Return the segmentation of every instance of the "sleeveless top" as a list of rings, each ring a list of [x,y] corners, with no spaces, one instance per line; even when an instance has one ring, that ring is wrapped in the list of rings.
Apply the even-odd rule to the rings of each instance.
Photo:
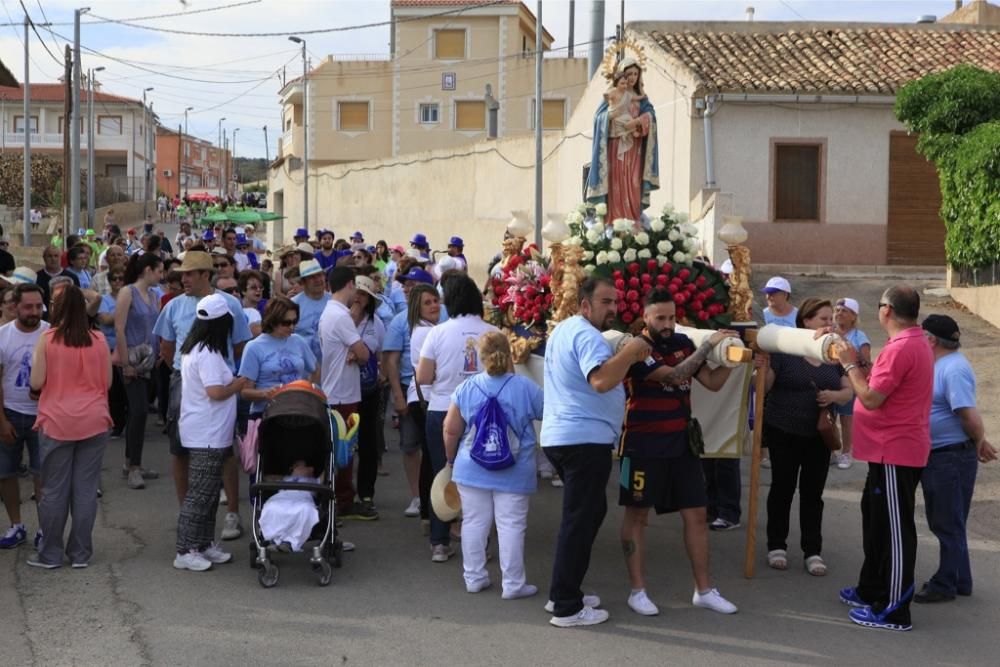
[[[90,332],[92,343],[89,347],[69,347],[54,339],[55,330],[48,330],[43,335],[47,338],[46,357],[46,380],[39,400],[37,421],[34,428],[51,439],[63,441],[79,441],[107,432],[113,423],[109,413],[108,395],[109,379],[109,350],[103,334],[95,331]]]
[[[151,286],[147,291],[148,305],[142,298],[138,289],[133,285],[129,285],[132,295],[131,306],[128,313],[125,326],[127,347],[133,347],[145,343],[152,345],[156,349],[156,338],[153,334],[153,329],[159,313],[157,306],[157,295]]]

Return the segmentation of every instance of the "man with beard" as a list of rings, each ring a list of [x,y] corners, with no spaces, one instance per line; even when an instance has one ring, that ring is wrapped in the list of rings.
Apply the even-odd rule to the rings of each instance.
[[[18,318],[0,328],[0,372],[2,379],[0,398],[3,408],[0,418],[0,490],[12,525],[0,539],[0,548],[9,549],[26,542],[27,531],[21,517],[18,469],[25,445],[29,454],[29,470],[33,477],[36,499],[41,499],[40,466],[38,433],[33,429],[38,410],[37,396],[31,397],[30,382],[32,356],[36,343],[50,324],[41,320],[43,309],[43,292],[36,284],[18,284],[13,293]]]
[[[708,529],[706,515],[707,498],[700,459],[692,450],[688,429],[692,419],[690,397],[692,377],[710,390],[717,391],[726,383],[731,369],[723,366],[713,369],[705,365],[706,358],[716,344],[737,333],[724,330],[716,332],[696,348],[690,338],[675,331],[676,307],[670,292],[662,287],[648,293],[643,314],[644,328],[642,335],[652,346],[651,355],[629,367],[625,381],[626,411],[619,452],[621,468],[619,502],[625,509],[621,531],[621,540],[631,587],[628,605],[636,613],[649,616],[658,614],[659,610],[646,594],[644,576],[644,535],[650,508],[654,508],[657,514],[680,511],[684,526],[684,540],[695,583],[693,605],[728,614],[738,610],[710,586],[708,570]]]
[[[548,338],[544,367],[545,406],[540,440],[544,451],[565,484],[561,523],[557,538],[549,600],[544,609],[553,614],[550,623],[557,627],[589,626],[605,622],[610,614],[598,608],[601,599],[593,595],[584,595],[580,588],[588,568],[592,546],[607,511],[605,489],[611,469],[613,445],[618,441],[624,414],[625,397],[622,382],[631,366],[647,357],[651,348],[646,340],[634,337],[615,354],[601,333],[613,325],[616,317],[617,293],[613,283],[605,278],[590,278],[580,286],[580,313],[559,323]]]
[[[330,230],[324,229],[319,233],[320,249],[313,257],[318,262],[323,271],[327,271],[336,264],[337,254],[334,248],[335,236],[334,232]]]

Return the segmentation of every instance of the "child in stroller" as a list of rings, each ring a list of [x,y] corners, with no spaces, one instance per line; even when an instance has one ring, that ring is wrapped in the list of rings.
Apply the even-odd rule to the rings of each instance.
[[[319,512],[316,506],[313,493],[301,490],[284,490],[278,492],[264,503],[259,520],[261,535],[272,544],[277,545],[279,550],[301,552],[303,544],[308,540],[319,520]],[[300,459],[293,464],[289,474],[281,479],[285,482],[300,482],[316,484],[320,483],[313,468]]]

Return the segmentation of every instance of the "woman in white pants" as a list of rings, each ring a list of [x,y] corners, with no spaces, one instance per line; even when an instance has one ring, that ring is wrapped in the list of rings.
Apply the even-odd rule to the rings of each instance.
[[[492,586],[486,567],[486,548],[491,527],[495,520],[499,541],[499,558],[502,575],[502,597],[510,600],[537,594],[537,587],[525,582],[524,557],[524,540],[530,495],[536,490],[535,463],[536,437],[532,422],[542,418],[543,392],[531,379],[511,373],[513,366],[509,344],[505,336],[498,332],[486,332],[478,339],[477,349],[480,365],[486,372],[469,377],[454,391],[444,424],[444,439],[448,465],[454,466],[452,478],[457,484],[463,507],[462,546],[465,585],[468,592],[476,593]],[[497,398],[506,418],[514,465],[500,470],[488,470],[469,455],[475,432],[474,426],[481,407],[493,396]]]

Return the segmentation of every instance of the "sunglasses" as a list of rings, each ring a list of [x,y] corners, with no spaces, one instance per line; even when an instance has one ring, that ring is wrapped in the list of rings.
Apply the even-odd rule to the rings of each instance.
[[[892,308],[892,305],[886,302],[881,302],[881,300],[878,304],[878,308],[880,309],[884,307]]]
[[[298,321],[298,319],[293,319],[291,320],[281,320],[280,323],[281,325],[286,326],[293,327],[297,325]]]
[[[114,276],[109,276],[108,280],[111,282],[119,281],[123,281],[125,277],[118,275]]]
[[[228,267],[230,265],[226,262],[222,262],[224,263],[216,263],[212,266],[216,269],[224,269]]]
[[[232,288],[227,288],[222,290],[223,292],[227,294],[234,295],[238,293],[238,288],[234,287],[230,287]]]

